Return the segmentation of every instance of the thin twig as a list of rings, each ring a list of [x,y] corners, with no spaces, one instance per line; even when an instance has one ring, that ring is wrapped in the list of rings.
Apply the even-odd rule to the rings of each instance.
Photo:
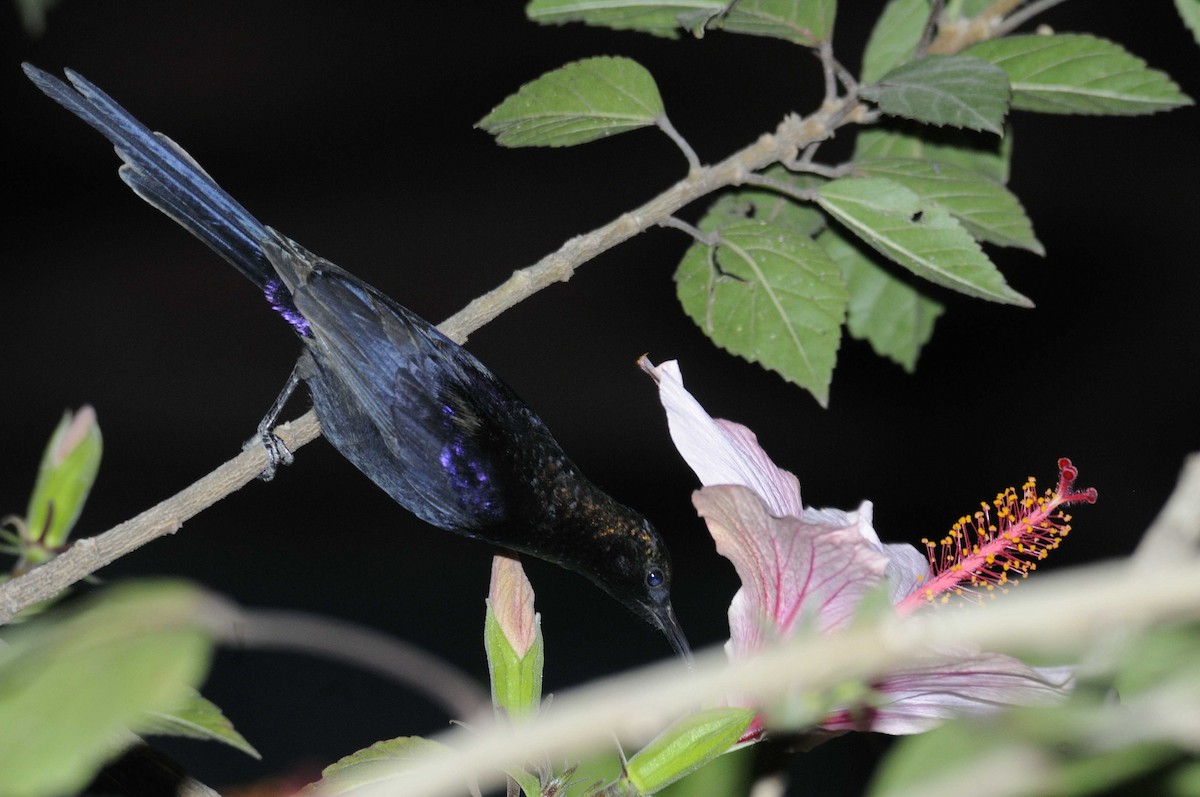
[[[853,73],[838,61],[831,51],[829,57],[834,67],[836,73],[844,89],[848,95],[857,96],[859,86],[858,82]]]
[[[836,166],[829,166],[815,162],[809,158],[803,157],[799,159],[782,163],[789,171],[812,174],[832,179],[836,179],[847,174],[852,167],[847,163]],[[756,178],[762,175],[755,175]]]
[[[851,95],[804,118],[789,114],[776,128],[719,163],[698,170],[634,210],[589,233],[573,238],[535,264],[520,270],[498,287],[474,300],[439,326],[444,334],[462,344],[469,334],[520,302],[556,282],[568,281],[580,265],[647,229],[657,226],[687,204],[720,188],[741,184],[751,173],[793,156],[799,149],[832,136],[841,123],[855,121],[864,110]],[[156,538],[177,531],[186,520],[254,480],[268,464],[262,446],[252,446],[188,488],[134,518],[96,536],[79,540],[55,559],[0,585],[0,625],[9,622],[20,610],[51,597],[99,569]],[[311,411],[275,431],[293,452],[321,434],[315,414]]]
[[[814,202],[816,193],[810,189],[800,188],[783,180],[760,174],[755,174],[747,179],[746,184],[764,188],[793,198],[801,202]]]
[[[1004,28],[1009,23],[1003,18],[1023,4],[1025,0],[996,0],[973,17],[942,21],[936,36],[928,46],[926,51],[931,54],[951,55],[973,44],[1002,35],[1001,30],[1011,30],[1015,25]],[[1018,19],[1017,25],[1030,15],[1023,11],[1015,15]],[[1052,5],[1063,0],[1052,0]],[[1046,6],[1035,11],[1045,10]]]
[[[347,621],[302,612],[282,610],[244,609],[232,617],[218,638],[233,646],[302,652],[352,664],[388,678],[424,695],[444,709],[452,719],[471,720],[490,706],[489,694],[479,683],[452,665],[410,644],[370,628]]]
[[[822,142],[816,142],[804,148],[799,157],[791,160],[791,163],[798,164],[808,164],[814,162],[815,156],[820,147]]]
[[[1038,0],[1007,17],[994,28],[993,36],[997,37],[1006,35],[1033,17],[1065,1],[1066,0]]]
[[[0,585],[0,624],[7,622],[22,609],[55,596],[64,589],[152,540],[176,532],[185,521],[257,478],[267,465],[267,456],[262,446],[253,445],[174,496],[101,534],[79,540],[56,558]],[[296,421],[279,426],[275,431],[291,451],[295,451],[320,435],[320,429],[315,414],[310,411]]]
[[[693,201],[723,187],[740,185],[748,174],[780,161],[813,142],[828,139],[842,122],[855,121],[863,108],[852,98],[848,97],[833,105],[823,108],[806,118],[787,116],[773,133],[764,134],[755,142],[716,164],[701,169],[637,208],[591,232],[571,239],[535,264],[516,272],[503,284],[474,300],[439,327],[459,343],[471,332],[489,322],[509,308],[555,282],[568,281],[578,266],[662,221]]]
[[[1187,457],[1176,487],[1143,537],[1134,554],[1134,559],[1138,566],[1150,569],[1175,561],[1180,561],[1195,557],[1200,553],[1200,453],[1193,453]]]

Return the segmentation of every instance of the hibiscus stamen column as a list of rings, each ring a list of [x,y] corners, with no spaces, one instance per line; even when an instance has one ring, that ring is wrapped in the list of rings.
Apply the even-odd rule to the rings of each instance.
[[[1061,510],[1069,504],[1082,502],[1095,503],[1098,494],[1094,487],[1076,491],[1073,484],[1079,472],[1066,457],[1057,461],[1060,472],[1058,485],[1039,497],[1035,478],[1029,477],[1019,491],[1010,486],[997,495],[990,505],[986,501],[974,515],[961,517],[944,537],[936,541],[924,539],[932,575],[923,587],[913,592],[895,605],[896,612],[905,615],[928,603],[948,603],[954,598],[977,600],[1000,587],[1002,592],[1035,569],[1071,530],[1071,516]]]

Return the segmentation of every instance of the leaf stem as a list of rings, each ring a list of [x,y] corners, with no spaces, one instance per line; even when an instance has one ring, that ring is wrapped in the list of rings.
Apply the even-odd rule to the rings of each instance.
[[[655,123],[677,146],[681,150],[689,165],[689,174],[694,174],[701,170],[702,166],[694,150],[686,140],[674,127],[665,114],[661,114],[655,119]]]
[[[761,187],[793,198],[802,202],[814,202],[816,197],[816,192],[809,189],[800,188],[784,180],[760,174],[756,174],[748,177],[745,184]]]
[[[787,115],[772,133],[764,133],[756,141],[715,164],[700,169],[635,209],[588,233],[569,239],[556,251],[547,255],[533,265],[517,271],[503,284],[474,300],[439,326],[446,335],[461,343],[469,333],[489,322],[506,310],[553,283],[569,281],[579,266],[664,220],[695,200],[721,188],[744,184],[750,175],[770,165],[795,157],[797,152],[815,142],[826,140],[844,123],[857,122],[866,109],[854,96],[848,96],[803,118],[796,115]]]
[[[1012,14],[999,23],[994,30],[993,37],[1004,36],[1035,16],[1065,1],[1066,0],[1038,0]]]
[[[218,638],[232,646],[306,653],[351,664],[390,679],[420,693],[442,708],[454,719],[471,720],[482,712],[491,710],[490,696],[483,687],[456,667],[408,643],[371,628],[346,621],[298,611],[255,609],[238,609],[231,614],[224,629],[218,629]]]
[[[708,246],[717,246],[720,240],[719,234],[715,233],[706,233],[693,225],[677,217],[671,216],[659,222],[659,227],[676,229],[684,232],[691,236],[694,240]]]
[[[837,101],[837,85],[836,64],[833,57],[832,44],[830,40],[826,39],[820,43],[817,53],[821,62],[825,86],[825,103],[831,103]]]

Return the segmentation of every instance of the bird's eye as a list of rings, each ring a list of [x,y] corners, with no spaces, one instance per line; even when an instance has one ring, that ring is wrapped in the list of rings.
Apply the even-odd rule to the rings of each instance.
[[[656,567],[653,567],[647,571],[645,580],[648,587],[657,587],[661,585],[665,582],[665,575],[661,569]]]

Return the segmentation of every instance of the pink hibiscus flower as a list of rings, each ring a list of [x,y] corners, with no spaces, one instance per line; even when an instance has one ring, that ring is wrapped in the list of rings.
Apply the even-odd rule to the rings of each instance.
[[[746,426],[710,417],[684,387],[676,361],[655,366],[643,357],[641,365],[657,382],[674,444],[704,486],[693,495],[693,503],[706,522],[718,551],[732,562],[742,582],[729,608],[730,638],[725,650],[735,660],[751,656],[763,647],[793,634],[802,622],[829,633],[849,623],[865,596],[885,584],[894,610],[904,615],[927,604],[976,598],[1029,572],[1070,529],[1070,518],[1060,510],[1069,503],[1096,500],[1095,490],[1072,491],[1076,470],[1063,458],[1057,488],[1040,497],[1031,478],[1019,493],[1010,487],[973,516],[961,518],[945,539],[926,543],[926,554],[907,544],[882,544],[872,525],[872,504],[866,500],[854,511],[804,508],[796,476],[775,466]],[[888,675],[872,684],[873,694],[868,702],[836,708],[817,725],[824,732],[868,730],[892,734],[921,733],[954,716],[987,713],[1003,706],[1037,704],[1062,699],[1072,687],[1072,668],[1035,668],[1007,655],[965,649],[932,652],[926,665]],[[756,721],[746,740],[762,734],[762,721]]]

